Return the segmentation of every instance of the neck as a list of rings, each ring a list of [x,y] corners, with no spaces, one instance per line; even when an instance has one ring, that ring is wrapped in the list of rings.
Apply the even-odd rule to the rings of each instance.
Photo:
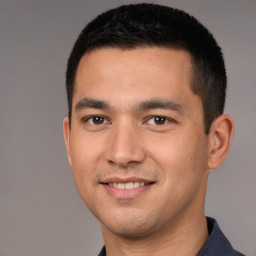
[[[104,227],[102,227],[103,234],[107,255],[108,256],[116,256],[121,255],[125,256],[132,255],[136,256],[155,255],[170,256],[168,255],[187,256],[197,255],[208,237],[207,221],[203,213],[200,215],[195,215],[188,218],[184,218],[177,220],[171,222],[176,224],[168,226],[164,232],[156,232],[147,236],[132,238],[123,237],[113,233]]]
[[[153,231],[152,230],[146,235],[139,237],[126,237],[111,231],[102,225],[102,229],[106,250],[107,256],[131,256],[129,255],[138,256],[156,255],[167,256],[173,255],[178,256],[196,256],[208,238],[207,220],[204,214],[204,206],[208,173],[206,172],[199,190],[194,199],[183,211],[178,213],[162,225],[157,228]]]

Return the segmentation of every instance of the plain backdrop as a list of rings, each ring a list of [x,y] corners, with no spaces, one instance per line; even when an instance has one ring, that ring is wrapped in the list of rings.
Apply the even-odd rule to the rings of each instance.
[[[62,122],[67,113],[67,106],[65,90],[65,72],[67,59],[74,42],[82,29],[89,21],[101,12],[125,3],[138,3],[138,1],[96,0],[92,1],[71,1],[43,0],[39,1],[19,0],[0,0],[0,256],[63,256],[67,255],[86,256],[96,256],[103,244],[100,226],[84,205],[77,192],[73,181],[72,172],[67,162],[62,131]],[[206,27],[210,29],[223,49],[227,68],[229,88],[226,109],[234,118],[236,130],[230,154],[221,168],[210,172],[206,209],[206,214],[217,219],[222,229],[235,248],[250,256],[256,256],[256,172],[255,168],[256,150],[256,74],[256,2],[248,0],[161,0],[153,2],[183,9],[198,18]]]

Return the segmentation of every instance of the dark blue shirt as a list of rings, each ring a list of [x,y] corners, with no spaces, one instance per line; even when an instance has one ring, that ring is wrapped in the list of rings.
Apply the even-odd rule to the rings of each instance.
[[[202,248],[199,252],[197,256],[245,256],[245,255],[235,250],[234,250],[232,246],[219,227],[217,221],[212,218],[208,217],[207,218],[207,222],[209,235],[208,239]],[[106,254],[105,247],[103,247],[99,255],[97,256],[105,256]]]

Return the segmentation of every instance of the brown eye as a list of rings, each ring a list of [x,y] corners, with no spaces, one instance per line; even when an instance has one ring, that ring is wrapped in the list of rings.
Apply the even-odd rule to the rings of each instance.
[[[85,121],[92,125],[101,125],[107,123],[106,119],[104,117],[100,116],[93,116],[91,117],[86,119]]]
[[[93,117],[92,120],[95,125],[99,125],[104,123],[104,118],[99,116],[95,117]]]
[[[169,120],[165,117],[161,116],[153,116],[149,119],[148,119],[147,123],[151,125],[160,125],[158,126],[166,124],[168,121]]]
[[[166,118],[162,117],[154,117],[154,123],[157,125],[162,125],[166,123]]]

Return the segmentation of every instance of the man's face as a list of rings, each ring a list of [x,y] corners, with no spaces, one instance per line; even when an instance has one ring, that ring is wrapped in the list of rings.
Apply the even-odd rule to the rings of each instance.
[[[209,138],[204,132],[202,104],[200,98],[191,91],[191,84],[192,70],[190,56],[186,51],[152,47],[129,50],[123,50],[116,48],[108,48],[93,51],[82,58],[79,64],[76,76],[73,104],[71,126],[69,131],[67,118],[64,122],[64,129],[70,165],[72,166],[76,186],[83,200],[90,210],[103,223],[103,228],[116,234],[132,237],[147,235],[156,232],[160,232],[197,214],[203,214],[205,191],[208,173],[207,168],[209,149]]]

